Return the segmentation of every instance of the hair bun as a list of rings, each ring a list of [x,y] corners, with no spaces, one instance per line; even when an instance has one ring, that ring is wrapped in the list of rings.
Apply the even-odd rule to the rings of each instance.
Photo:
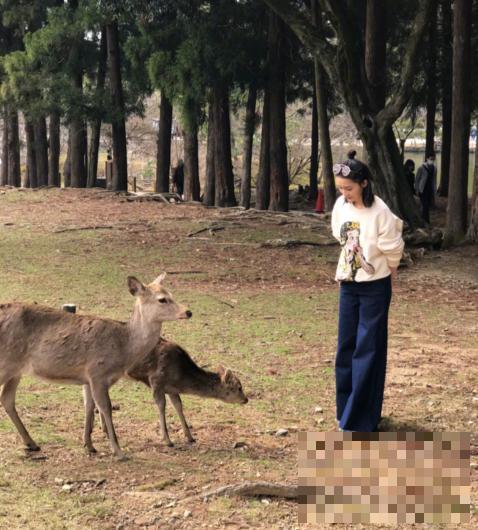
[[[356,150],[350,150],[347,154],[347,158],[353,160],[355,158],[356,154]]]

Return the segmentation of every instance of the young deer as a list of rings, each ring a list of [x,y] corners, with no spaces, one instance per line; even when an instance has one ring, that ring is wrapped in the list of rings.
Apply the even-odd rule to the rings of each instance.
[[[129,290],[136,300],[131,318],[127,323],[99,317],[73,314],[41,306],[16,303],[0,305],[0,372],[1,402],[29,450],[36,451],[39,447],[30,436],[19,417],[15,407],[15,394],[22,375],[32,375],[55,382],[83,385],[86,414],[85,425],[85,444],[90,453],[95,451],[88,434],[92,428],[95,402],[104,419],[108,436],[115,456],[121,459],[125,457],[119,446],[112,421],[111,406],[108,390],[129,368],[149,354],[159,340],[162,322],[190,318],[193,314],[185,307],[177,304],[162,284],[165,273],[148,285],[144,285],[134,277],[128,277]]]
[[[139,361],[127,370],[127,376],[135,380],[142,382],[153,390],[154,398],[159,408],[162,437],[165,444],[173,446],[168,433],[165,416],[166,399],[165,394],[169,395],[171,401],[179,417],[185,436],[189,442],[195,442],[184,416],[180,394],[189,394],[220,399],[228,403],[246,404],[248,400],[243,391],[241,383],[231,370],[220,367],[217,373],[206,371],[197,366],[185,350],[175,343],[161,339],[149,355]]]

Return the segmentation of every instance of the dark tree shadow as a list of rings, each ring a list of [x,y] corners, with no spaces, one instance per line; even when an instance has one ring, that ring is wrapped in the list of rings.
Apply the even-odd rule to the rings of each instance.
[[[387,416],[382,418],[378,427],[378,432],[433,432],[423,426],[416,423],[412,421],[401,421]]]

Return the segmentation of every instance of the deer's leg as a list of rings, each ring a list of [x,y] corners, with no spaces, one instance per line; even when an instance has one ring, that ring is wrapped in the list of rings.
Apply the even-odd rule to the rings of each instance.
[[[121,460],[125,460],[126,458],[124,454],[120,448],[113,424],[112,417],[112,408],[107,386],[101,382],[91,381],[90,386],[93,398],[100,413],[103,415],[112,449],[116,457]]]
[[[154,394],[154,398],[157,404],[159,411],[160,424],[161,434],[163,441],[168,447],[173,447],[174,445],[170,439],[167,427],[165,415],[166,401],[165,393],[155,387]]]
[[[96,453],[96,450],[93,445],[91,439],[91,435],[93,430],[94,424],[94,414],[95,404],[92,395],[91,390],[89,385],[83,385],[83,392],[85,412],[84,434],[83,438],[84,442],[84,445],[90,453]]]
[[[107,429],[105,421],[105,419],[102,413],[99,413],[100,419],[100,423],[102,431],[104,434],[108,435]]]
[[[14,424],[27,447],[28,450],[33,451],[37,451],[41,449],[32,439],[19,417],[15,407],[15,401],[16,391],[21,378],[18,376],[7,381],[3,386],[0,396],[0,401],[4,407],[6,412]]]
[[[182,427],[184,433],[188,441],[191,443],[195,442],[195,440],[191,433],[190,429],[186,421],[183,411],[182,402],[179,394],[168,394],[171,401],[179,417]]]

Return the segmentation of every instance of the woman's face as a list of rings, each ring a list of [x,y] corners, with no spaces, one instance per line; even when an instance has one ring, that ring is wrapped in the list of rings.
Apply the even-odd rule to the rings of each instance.
[[[366,180],[360,183],[354,182],[353,180],[338,176],[337,176],[335,180],[337,188],[344,197],[346,201],[355,205],[361,206],[363,203],[362,195],[363,189],[367,184]]]

